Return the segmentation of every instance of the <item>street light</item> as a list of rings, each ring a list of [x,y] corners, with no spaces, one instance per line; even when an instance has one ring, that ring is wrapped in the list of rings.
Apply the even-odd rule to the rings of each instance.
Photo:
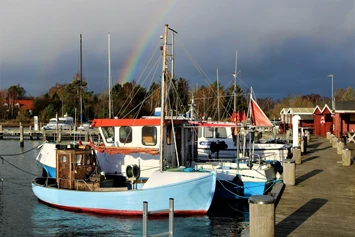
[[[332,112],[333,114],[334,107],[334,103],[333,88],[333,81],[334,75],[333,74],[329,74],[328,77],[331,77],[332,81],[332,99],[331,97],[332,103]]]

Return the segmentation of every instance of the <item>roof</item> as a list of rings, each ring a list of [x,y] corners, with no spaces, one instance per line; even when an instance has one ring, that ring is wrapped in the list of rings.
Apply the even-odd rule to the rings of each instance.
[[[24,108],[28,110],[32,110],[33,108],[33,101],[31,100],[16,100],[13,102],[15,106],[17,103],[20,108]],[[9,103],[8,99],[5,103],[8,105]]]
[[[355,112],[355,102],[353,101],[338,101],[340,102],[335,102],[335,111],[338,112]]]
[[[301,118],[301,120],[314,120],[314,115],[313,114],[311,115],[307,115],[303,114],[298,116],[302,117]]]
[[[297,114],[313,114],[314,109],[313,107],[311,108],[290,108],[288,109],[288,113]]]
[[[280,114],[282,114],[287,113],[288,109],[289,108],[282,108],[282,111],[281,109]]]

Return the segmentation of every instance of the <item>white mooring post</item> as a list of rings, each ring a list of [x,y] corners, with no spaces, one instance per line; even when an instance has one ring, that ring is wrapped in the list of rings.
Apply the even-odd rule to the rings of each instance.
[[[275,210],[274,197],[267,195],[255,195],[250,197],[248,201],[249,203],[249,211],[250,221],[249,225],[250,237],[275,237]]]
[[[340,140],[337,144],[337,154],[340,154],[341,155],[343,151],[344,147],[344,143],[341,141]]]
[[[285,158],[284,163],[283,181],[285,185],[289,185],[294,186],[295,184],[295,172],[296,168],[295,161],[292,159],[286,159]]]
[[[345,166],[350,166],[351,164],[351,150],[349,149],[343,149],[342,156],[342,165]]]

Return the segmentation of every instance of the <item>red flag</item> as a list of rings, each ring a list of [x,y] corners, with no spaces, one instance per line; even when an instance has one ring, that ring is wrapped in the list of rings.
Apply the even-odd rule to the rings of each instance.
[[[232,112],[231,119],[230,117],[231,122],[236,122],[236,113],[234,112]]]
[[[246,114],[244,110],[243,111],[241,117],[241,121],[246,121]]]
[[[270,121],[258,105],[255,101],[256,100],[251,99],[251,114],[252,124],[256,126],[269,126],[271,127],[272,125]]]

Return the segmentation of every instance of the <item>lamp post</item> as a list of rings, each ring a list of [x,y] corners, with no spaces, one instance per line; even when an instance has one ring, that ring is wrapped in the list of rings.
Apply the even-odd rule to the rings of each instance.
[[[332,81],[332,99],[331,97],[332,103],[332,112],[333,114],[334,107],[334,103],[333,88],[333,81],[334,75],[333,74],[329,74],[328,77],[331,77]]]

